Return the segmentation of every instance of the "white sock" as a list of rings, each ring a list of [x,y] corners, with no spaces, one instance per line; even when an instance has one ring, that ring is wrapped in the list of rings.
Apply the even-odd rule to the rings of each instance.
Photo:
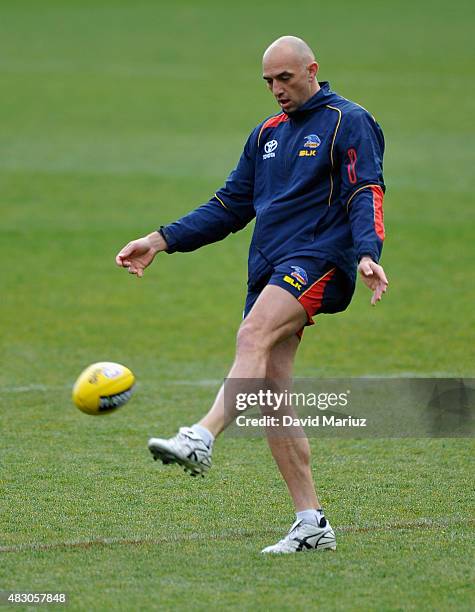
[[[194,432],[202,438],[205,443],[209,448],[213,445],[215,438],[211,432],[206,428],[198,424],[194,424],[191,428]]]
[[[318,526],[324,527],[326,523],[326,519],[323,525],[321,523],[324,518],[324,512],[322,508],[318,509],[307,509],[296,513],[297,520],[301,520],[305,522],[305,523],[309,523]]]

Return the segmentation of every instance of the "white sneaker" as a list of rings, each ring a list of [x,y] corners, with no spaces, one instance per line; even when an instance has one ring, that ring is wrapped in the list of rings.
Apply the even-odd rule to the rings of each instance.
[[[319,526],[299,520],[295,521],[286,537],[274,545],[269,546],[260,551],[263,553],[290,553],[329,549],[336,550],[336,540],[334,532],[327,520],[322,518]]]
[[[211,463],[212,445],[208,447],[203,440],[193,429],[186,427],[182,427],[176,436],[168,439],[151,438],[148,443],[148,447],[155,460],[159,459],[165,464],[177,463],[185,468],[185,472],[189,471],[192,477],[201,474],[204,478],[204,473],[211,468]]]

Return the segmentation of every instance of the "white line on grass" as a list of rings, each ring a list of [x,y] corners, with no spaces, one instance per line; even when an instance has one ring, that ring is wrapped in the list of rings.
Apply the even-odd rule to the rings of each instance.
[[[58,385],[29,384],[14,386],[0,386],[0,395],[13,394],[20,394],[34,392],[44,392],[64,390],[63,391],[71,390],[73,385],[72,384]],[[204,387],[215,387],[220,385],[223,383],[223,379],[209,379],[187,380],[172,380],[162,381],[159,385],[166,386],[181,386]],[[142,388],[145,390],[154,388],[158,385],[148,382],[140,381],[136,383],[136,388]]]
[[[354,377],[341,378],[342,380],[376,379],[392,379],[431,378],[471,378],[469,376],[447,372],[402,372],[398,373],[375,374],[367,373]],[[73,385],[55,385],[33,384],[15,386],[0,386],[0,394],[9,394],[35,392],[45,392],[55,390],[61,390],[71,389]],[[177,379],[172,379],[160,382],[161,385],[175,386],[208,387],[215,387],[221,385],[225,379],[199,379],[195,380]],[[335,380],[339,378],[335,376],[326,375],[313,377],[307,376],[296,376],[295,379],[330,379]],[[136,386],[145,388],[154,387],[157,385],[144,381],[139,381]]]
[[[220,385],[224,382],[224,379],[200,379],[196,380],[177,380],[167,381],[171,384],[183,386],[206,387],[214,387]]]
[[[26,393],[34,391],[39,391],[44,392],[52,390],[62,389],[64,386],[51,386],[40,384],[28,384],[30,385],[16,386],[10,386],[0,387],[0,394],[4,394],[11,393],[13,394],[18,393]]]
[[[94,538],[87,540],[80,540],[46,543],[37,542],[12,545],[0,546],[0,553],[19,553],[27,551],[50,551],[65,548],[80,548],[103,547],[117,545],[157,545],[169,543],[188,542],[206,540],[223,540],[241,538],[249,538],[282,533],[282,528],[276,527],[268,529],[253,530],[247,529],[229,530],[213,534],[205,533],[193,533],[180,536],[166,536],[155,538]],[[376,523],[372,524],[338,526],[335,530],[337,534],[342,532],[351,533],[365,533],[373,531],[385,531],[452,528],[456,526],[475,526],[475,519],[457,519],[451,520],[446,517],[440,519],[422,518],[411,521],[383,524]]]

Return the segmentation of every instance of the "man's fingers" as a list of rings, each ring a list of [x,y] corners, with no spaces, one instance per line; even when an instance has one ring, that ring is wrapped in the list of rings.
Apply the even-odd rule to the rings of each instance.
[[[360,265],[360,272],[365,276],[375,276],[382,281],[387,285],[388,281],[383,268],[378,264],[374,262],[362,262]]]
[[[130,260],[120,257],[120,255],[117,255],[116,258],[116,264],[121,267],[129,267],[131,264]]]
[[[365,263],[360,269],[360,272],[366,276],[372,276],[373,274],[373,270],[369,264]]]
[[[371,304],[374,305],[379,301],[382,299],[382,295],[386,292],[387,288],[387,283],[380,283],[375,289],[372,296],[371,300]]]
[[[144,270],[145,269],[139,266],[130,265],[129,264],[128,269],[129,274],[136,275],[140,278],[143,277]]]
[[[364,281],[368,288],[372,290],[373,292],[378,286],[378,279],[375,277],[364,277]]]
[[[126,264],[125,259],[130,255],[133,250],[133,247],[131,247],[131,243],[128,243],[117,255],[115,259],[116,263],[120,266],[125,266],[129,264]]]
[[[388,286],[388,281],[383,268],[369,257],[362,258],[358,266],[358,270],[365,285],[372,291],[371,304],[374,305],[381,300],[382,296],[386,291]]]
[[[128,242],[118,253],[115,258],[116,264],[121,267],[126,268],[129,273],[137,276],[142,277],[145,269],[153,259],[155,252],[147,237]]]
[[[371,303],[373,306],[377,303],[375,302],[379,302],[381,298],[381,290],[379,287],[375,287],[377,288],[373,291],[373,294],[371,298]]]
[[[388,281],[383,268],[382,267],[378,265],[378,269],[376,270],[377,274],[381,280],[385,285],[386,286],[388,285]]]
[[[381,293],[379,289],[377,287],[373,293],[371,300],[371,304],[374,305],[379,301],[381,300]]]
[[[386,286],[388,283],[388,281],[384,271],[383,267],[373,262],[369,265],[371,265],[373,271],[380,281],[384,283]]]

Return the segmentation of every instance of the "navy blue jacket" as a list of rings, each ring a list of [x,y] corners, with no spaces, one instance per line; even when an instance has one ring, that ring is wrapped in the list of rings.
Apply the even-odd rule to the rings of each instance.
[[[325,259],[340,267],[351,279],[355,279],[357,261],[364,255],[370,255],[375,262],[379,261],[384,235],[382,204],[385,189],[382,171],[384,140],[381,128],[365,109],[331,91],[326,81],[319,91],[295,112],[278,114],[260,123],[249,136],[238,164],[229,176],[224,186],[205,204],[160,230],[168,244],[167,253],[191,251],[224,238],[232,232],[238,232],[256,216],[256,221],[249,254],[249,285],[256,283],[277,264],[293,256],[312,256]]]

